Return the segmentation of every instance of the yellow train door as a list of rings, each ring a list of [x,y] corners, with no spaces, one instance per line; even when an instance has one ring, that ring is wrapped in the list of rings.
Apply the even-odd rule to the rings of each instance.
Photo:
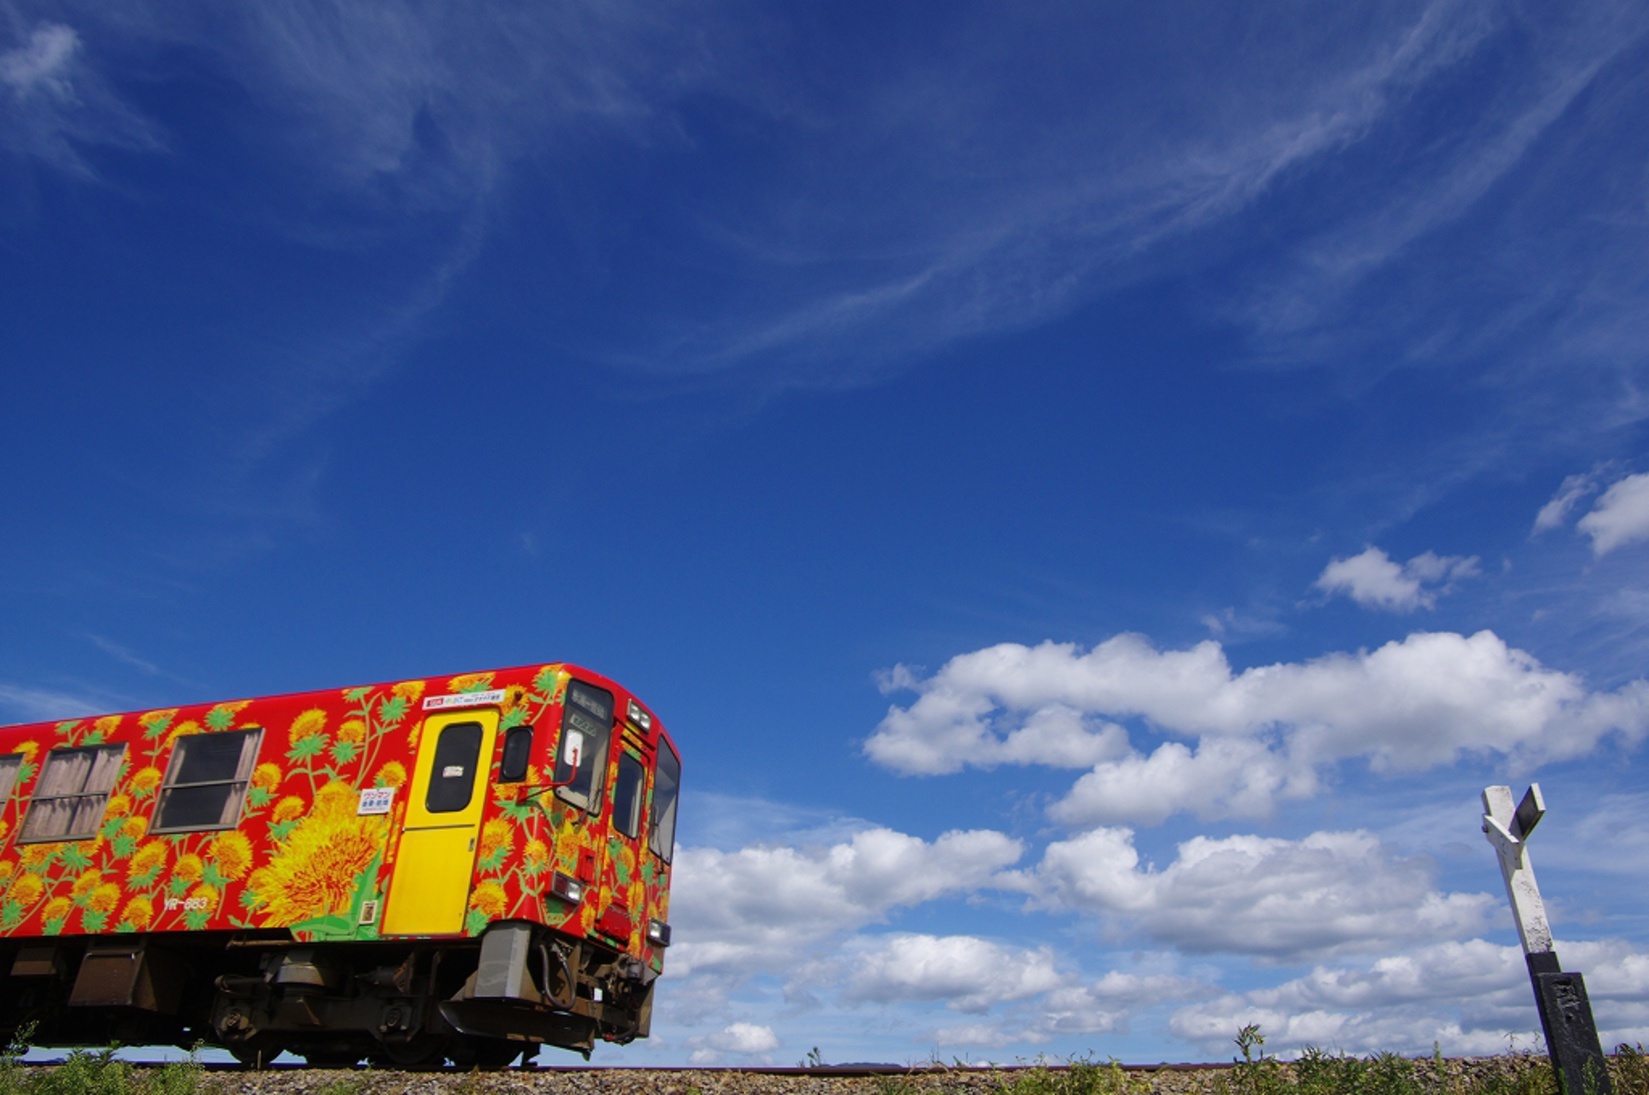
[[[462,933],[472,877],[481,818],[486,801],[486,785],[499,718],[496,709],[471,709],[429,716],[423,727],[381,930],[384,935],[434,935]]]

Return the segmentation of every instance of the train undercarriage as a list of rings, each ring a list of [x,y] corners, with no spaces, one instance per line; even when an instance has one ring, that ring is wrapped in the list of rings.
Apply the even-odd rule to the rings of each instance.
[[[107,937],[63,937],[19,943],[0,950],[0,968],[10,971],[0,1009],[0,1038],[24,1036],[40,1046],[133,1045],[219,1046],[254,1068],[287,1050],[314,1065],[344,1066],[366,1059],[385,1067],[413,1069],[457,1065],[497,1069],[548,1044],[589,1055],[598,1039],[622,1043],[649,1033],[654,975],[644,964],[621,952],[525,922],[494,923],[480,938],[318,943],[294,943],[285,932],[130,934]]]

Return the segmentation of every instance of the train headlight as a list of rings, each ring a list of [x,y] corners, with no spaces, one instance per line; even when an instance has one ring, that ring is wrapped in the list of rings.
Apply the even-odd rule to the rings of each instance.
[[[584,885],[579,881],[561,872],[554,872],[550,884],[550,892],[554,897],[571,904],[578,904],[582,899],[584,892]]]
[[[649,942],[658,947],[662,948],[670,946],[671,928],[667,923],[656,919],[651,919],[648,924],[647,937]]]
[[[652,718],[634,699],[628,700],[627,712],[629,720],[644,732],[650,731]]]

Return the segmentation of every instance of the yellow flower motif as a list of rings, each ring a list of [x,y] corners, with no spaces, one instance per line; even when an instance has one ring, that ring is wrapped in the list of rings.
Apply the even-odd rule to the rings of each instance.
[[[542,870],[547,863],[549,854],[548,847],[542,839],[532,838],[526,844],[523,850],[523,860],[528,871],[535,873]]]
[[[200,726],[195,720],[189,720],[175,726],[169,733],[165,739],[166,745],[172,745],[178,738],[200,733]]]
[[[527,692],[525,688],[515,684],[505,690],[505,696],[500,706],[502,711],[506,713],[512,710],[522,702]]]
[[[145,766],[134,773],[130,780],[130,786],[133,793],[139,797],[146,797],[154,791],[161,781],[162,775],[159,769],[153,766]]]
[[[4,840],[10,829],[10,822],[0,817],[0,840]]]
[[[374,785],[382,787],[399,787],[405,784],[407,777],[406,769],[400,762],[390,761],[381,766],[374,778]]]
[[[17,751],[24,755],[25,759],[31,762],[34,760],[40,748],[40,743],[36,741],[31,740],[24,742],[17,746]]]
[[[310,709],[299,715],[291,725],[289,732],[289,741],[293,744],[323,731],[326,723],[326,713],[320,709]]]
[[[230,880],[236,880],[245,876],[252,866],[253,850],[249,838],[237,829],[221,832],[213,841],[208,854],[224,877]]]
[[[153,902],[146,896],[138,895],[129,899],[119,917],[119,924],[140,931],[146,929],[152,921],[154,913]]]
[[[9,860],[0,860],[0,883],[8,880],[15,871],[16,867],[16,862]]]
[[[448,691],[454,693],[484,690],[491,684],[494,674],[489,672],[460,675],[452,677],[448,683]]]
[[[126,817],[132,813],[133,801],[129,794],[117,793],[110,796],[107,806],[107,815],[115,817]]]
[[[197,881],[202,877],[204,868],[203,860],[198,854],[187,853],[179,857],[172,873],[174,877],[182,880],[187,883],[192,883]]]
[[[47,844],[31,844],[24,847],[20,853],[21,862],[26,870],[35,871],[43,867],[62,846],[59,842]]]
[[[223,703],[215,705],[208,714],[208,723],[212,725],[215,720],[226,726],[231,725],[241,710],[248,706],[251,701],[236,701],[238,702]]]
[[[51,899],[45,906],[42,913],[43,919],[47,921],[61,921],[67,918],[73,906],[69,898],[60,895]]]
[[[307,803],[301,797],[288,795],[282,798],[276,805],[272,814],[272,821],[281,822],[292,820],[303,815],[307,807]]]
[[[26,908],[35,903],[44,892],[44,884],[38,875],[26,873],[12,880],[6,896]]]
[[[145,841],[133,855],[128,865],[128,877],[133,878],[156,871],[165,865],[169,857],[170,847],[166,841],[159,839],[151,839]]]
[[[322,788],[311,811],[295,828],[268,864],[251,873],[247,886],[256,896],[255,908],[263,912],[263,926],[284,926],[321,915],[347,913],[355,897],[355,877],[384,850],[388,833],[388,819],[380,815],[357,816],[354,812],[355,791],[347,784],[336,782]]]
[[[535,785],[539,784],[542,778],[542,772],[539,766],[535,764],[529,764],[528,766],[526,783],[530,785]]]
[[[483,858],[490,856],[502,849],[513,851],[515,839],[515,831],[511,822],[503,818],[495,818],[486,822],[482,827],[480,853]]]
[[[121,889],[118,885],[111,883],[106,883],[96,888],[91,894],[87,902],[88,907],[95,911],[106,914],[113,911],[118,904],[121,896]]]
[[[126,819],[121,828],[120,833],[132,839],[141,839],[147,832],[147,820],[142,817],[134,816]]]
[[[364,740],[366,733],[366,725],[361,719],[348,719],[340,725],[336,735],[338,740],[358,743]]]
[[[271,792],[280,785],[282,774],[280,767],[276,763],[266,762],[256,766],[250,780],[251,785]]]
[[[409,705],[416,704],[421,698],[425,690],[426,684],[425,680],[414,680],[399,683],[393,686],[392,691],[394,695],[401,698]]]
[[[71,887],[70,895],[72,899],[78,901],[102,884],[102,870],[95,868],[89,868],[78,877]]]
[[[203,908],[209,915],[216,912],[222,895],[216,888],[206,885],[198,885],[189,892],[189,902],[191,906],[198,910]]]
[[[495,880],[487,880],[477,885],[470,898],[469,905],[481,912],[489,919],[494,919],[503,915],[507,906],[507,894],[502,885]]]
[[[159,723],[168,722],[176,717],[179,709],[162,709],[149,712],[139,717],[140,724],[147,728],[151,728]]]
[[[114,735],[122,719],[121,715],[112,715],[99,718],[94,724],[95,729],[105,741]]]

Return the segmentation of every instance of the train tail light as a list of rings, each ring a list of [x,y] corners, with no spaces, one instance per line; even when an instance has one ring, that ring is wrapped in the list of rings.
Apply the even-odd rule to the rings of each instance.
[[[648,924],[647,937],[649,942],[658,947],[662,948],[670,946],[671,928],[667,923],[656,919],[650,919]]]
[[[584,884],[568,875],[561,872],[554,872],[550,884],[550,892],[552,896],[571,904],[577,904],[581,901],[584,894]]]

